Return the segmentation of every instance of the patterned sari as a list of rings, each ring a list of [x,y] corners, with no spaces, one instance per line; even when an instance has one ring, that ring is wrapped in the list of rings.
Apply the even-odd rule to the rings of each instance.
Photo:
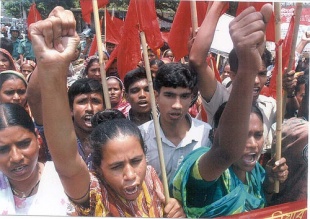
[[[187,217],[191,217],[195,218],[202,217],[209,218],[235,214],[265,207],[265,200],[262,187],[265,173],[263,168],[257,163],[255,167],[252,171],[247,173],[247,185],[243,184],[235,174],[231,167],[222,173],[222,174],[217,180],[210,182],[204,181],[201,177],[198,170],[198,162],[201,156],[209,150],[209,148],[201,147],[190,154],[186,157],[176,173],[173,181],[172,190],[173,197],[182,202],[182,204]],[[213,185],[209,187],[206,187],[207,184]]]
[[[87,203],[88,207],[84,205],[86,204],[78,205],[74,203],[73,204],[79,216],[92,216],[115,217],[163,217],[164,202],[164,198],[162,185],[155,171],[151,166],[147,166],[146,174],[145,179],[142,185],[142,190],[137,199],[133,201],[126,200],[116,194],[114,190],[109,186],[105,184],[100,183],[96,177],[91,173],[90,194],[90,203]]]

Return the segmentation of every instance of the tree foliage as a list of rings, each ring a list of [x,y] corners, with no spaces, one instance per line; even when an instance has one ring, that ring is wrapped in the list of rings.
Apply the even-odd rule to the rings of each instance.
[[[79,0],[5,0],[7,1],[3,1],[3,7],[5,10],[6,14],[12,17],[18,18],[22,18],[23,14],[22,12],[24,8],[26,12],[26,15],[28,15],[29,9],[32,3],[35,2],[37,8],[41,15],[43,19],[46,18],[52,9],[57,6],[61,6],[67,9],[78,7],[79,7]]]

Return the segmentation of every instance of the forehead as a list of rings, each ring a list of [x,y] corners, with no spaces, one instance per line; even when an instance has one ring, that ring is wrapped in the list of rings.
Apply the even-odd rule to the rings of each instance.
[[[148,83],[146,78],[141,78],[143,79],[140,79],[132,83],[129,87],[129,89],[136,88],[140,88],[138,87],[142,88],[149,85],[148,84]]]
[[[11,78],[7,79],[7,80],[3,82],[2,87],[2,88],[5,87],[17,86],[21,86],[25,88],[26,88],[26,86],[22,79],[18,78]]]
[[[93,93],[80,94],[76,95],[74,99],[74,101],[77,101],[82,99],[91,98],[95,98],[103,101],[103,97],[101,93],[97,92],[91,92]]]
[[[177,95],[190,94],[192,93],[190,89],[189,88],[177,87],[176,88],[170,87],[163,87],[165,86],[161,87],[160,92],[161,93],[169,93]]]
[[[17,125],[15,126],[10,126],[0,130],[0,145],[10,144],[8,143],[19,141],[25,138],[30,137],[35,137],[34,133],[30,132],[29,130]]]

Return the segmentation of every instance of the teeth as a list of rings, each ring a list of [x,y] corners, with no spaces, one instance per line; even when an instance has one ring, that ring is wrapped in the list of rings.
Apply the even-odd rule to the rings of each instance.
[[[24,169],[24,167],[23,166],[15,168],[15,171],[20,171]]]
[[[138,186],[133,187],[135,188],[127,189],[129,188],[125,189],[125,191],[126,193],[130,195],[131,195],[137,192],[138,190]]]

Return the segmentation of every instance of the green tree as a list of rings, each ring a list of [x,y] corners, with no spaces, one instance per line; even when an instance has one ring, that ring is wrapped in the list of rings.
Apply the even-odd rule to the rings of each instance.
[[[65,9],[69,9],[79,7],[79,0],[3,0],[3,7],[5,10],[7,15],[12,16],[10,17],[22,18],[23,14],[22,15],[22,10],[25,9],[27,17],[31,4],[36,2],[36,6],[41,15],[43,19],[46,18],[52,9],[57,6],[61,6],[65,8]]]

